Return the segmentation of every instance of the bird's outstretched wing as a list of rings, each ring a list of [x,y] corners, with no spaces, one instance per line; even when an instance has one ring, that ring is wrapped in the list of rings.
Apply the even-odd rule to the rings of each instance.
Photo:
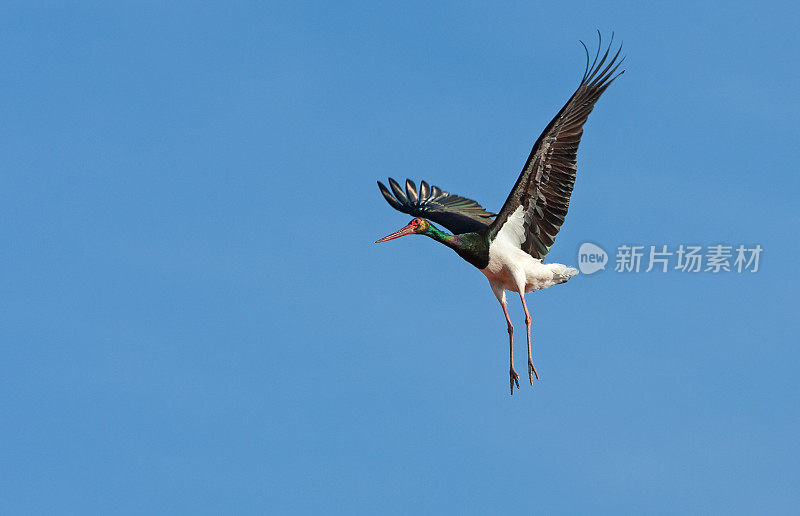
[[[576,157],[584,125],[597,100],[606,89],[623,71],[616,73],[624,58],[617,61],[622,48],[609,60],[612,41],[603,56],[599,57],[601,41],[598,45],[598,50],[593,62],[589,65],[589,54],[586,48],[587,62],[585,73],[577,90],[546,128],[537,140],[512,191],[489,230],[489,239],[506,238],[535,258],[542,259],[548,252],[566,216],[577,170]]]
[[[387,202],[395,209],[413,216],[426,218],[443,226],[455,234],[473,232],[483,230],[489,225],[496,214],[488,212],[476,201],[446,192],[435,186],[430,186],[422,180],[418,192],[416,186],[409,178],[405,182],[405,193],[394,179],[388,178],[391,191],[378,180],[380,190]]]

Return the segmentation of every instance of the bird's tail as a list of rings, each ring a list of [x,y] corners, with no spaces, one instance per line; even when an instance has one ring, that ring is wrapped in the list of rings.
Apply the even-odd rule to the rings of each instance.
[[[556,283],[563,283],[567,281],[572,277],[578,274],[580,272],[576,269],[562,264],[552,263],[553,264],[548,264],[553,274],[554,279]]]

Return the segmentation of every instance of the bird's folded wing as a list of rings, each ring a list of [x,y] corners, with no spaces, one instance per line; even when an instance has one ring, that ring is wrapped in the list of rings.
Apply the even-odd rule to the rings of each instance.
[[[489,225],[496,214],[488,212],[476,201],[446,192],[435,186],[429,186],[425,181],[421,181],[419,191],[412,180],[407,179],[405,185],[405,192],[394,179],[389,178],[389,183],[391,190],[378,180],[378,185],[383,196],[390,205],[397,210],[414,216],[428,219],[443,226],[455,234],[473,232],[483,230]]]

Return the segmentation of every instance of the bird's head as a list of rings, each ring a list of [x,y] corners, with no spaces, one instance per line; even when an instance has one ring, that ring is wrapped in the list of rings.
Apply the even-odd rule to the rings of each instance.
[[[421,218],[414,218],[409,224],[391,234],[384,237],[376,241],[376,243],[384,242],[408,235],[415,234],[425,234],[432,225],[425,219]]]

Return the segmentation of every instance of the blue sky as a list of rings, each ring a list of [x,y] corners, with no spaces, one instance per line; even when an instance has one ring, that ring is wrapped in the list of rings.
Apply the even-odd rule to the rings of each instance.
[[[1,8],[0,59],[3,64],[0,126],[2,303],[0,313],[0,513],[170,513],[508,513],[791,513],[800,502],[797,293],[798,90],[798,8],[794,2],[645,5],[637,3],[326,3],[42,3],[6,2]],[[385,205],[374,180],[413,177],[477,199],[491,210],[500,208],[536,137],[576,87],[585,66],[579,38],[593,44],[597,28],[624,41],[627,73],[606,92],[586,125],[570,212],[548,259],[576,266],[579,244],[590,240],[610,250],[621,244],[760,244],[764,249],[758,274],[619,274],[608,270],[529,296],[540,382],[508,397],[506,324],[484,277],[449,250],[423,237],[372,244],[410,219]],[[521,306],[513,297],[509,309],[519,329]],[[524,370],[524,344],[517,347],[518,370]]]

